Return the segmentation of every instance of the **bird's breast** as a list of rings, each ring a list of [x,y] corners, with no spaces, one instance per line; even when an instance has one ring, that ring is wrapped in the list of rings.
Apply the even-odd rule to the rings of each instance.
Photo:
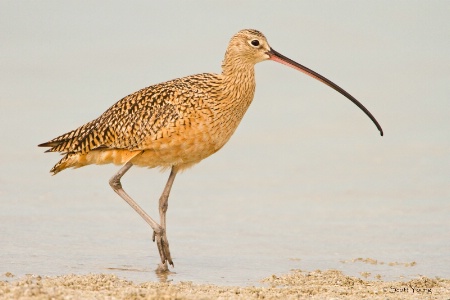
[[[219,133],[214,127],[212,116],[213,115],[209,109],[200,109],[195,113],[185,114],[184,118],[160,130],[157,135],[147,138],[140,147],[143,151],[141,155],[133,158],[132,163],[139,166],[156,167],[169,167],[175,165],[182,167],[185,166],[190,166],[199,162],[219,150],[223,144]]]
[[[255,88],[253,79],[244,85],[242,80],[240,86],[235,84],[228,90],[225,85],[220,88],[214,89],[214,95],[206,92],[194,102],[195,104],[187,107],[182,114],[178,113],[179,118],[160,129],[157,133],[147,137],[140,147],[144,151],[131,162],[137,165],[156,167],[157,166],[167,167],[175,165],[182,166],[189,166],[197,163],[221,149],[228,141],[235,131],[252,101]]]

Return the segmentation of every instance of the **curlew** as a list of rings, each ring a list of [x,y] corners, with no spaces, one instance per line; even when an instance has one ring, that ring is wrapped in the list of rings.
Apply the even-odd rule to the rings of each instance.
[[[92,164],[106,164],[111,163],[123,166],[109,181],[113,190],[131,206],[153,229],[153,240],[157,245],[161,261],[157,270],[164,271],[168,270],[167,264],[173,265],[166,232],[166,216],[169,195],[175,178],[178,172],[191,166],[220,150],[233,134],[253,99],[255,88],[254,64],[267,60],[272,60],[296,69],[318,80],[339,92],[359,107],[374,123],[383,136],[382,128],[370,112],[351,95],[334,83],[317,73],[275,51],[269,45],[264,35],[260,31],[247,29],[240,31],[231,38],[223,60],[221,74],[205,73],[180,78],[147,87],[125,97],[117,102],[96,119],[38,146],[51,148],[45,152],[60,152],[65,156],[49,171],[55,174],[67,168],[76,168]],[[169,177],[159,201],[159,223],[147,214],[123,189],[119,179],[134,165],[143,167],[171,169]]]

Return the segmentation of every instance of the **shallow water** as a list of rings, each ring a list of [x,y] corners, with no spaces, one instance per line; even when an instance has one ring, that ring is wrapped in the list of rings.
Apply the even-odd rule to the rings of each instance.
[[[185,281],[231,285],[255,285],[261,279],[272,274],[286,273],[291,269],[311,270],[337,268],[353,276],[365,271],[389,279],[420,275],[450,277],[448,251],[449,205],[444,190],[432,197],[414,196],[408,190],[389,192],[390,180],[381,191],[367,187],[361,188],[343,174],[333,176],[334,180],[327,187],[327,179],[332,171],[301,172],[295,163],[283,163],[287,158],[266,162],[264,167],[258,165],[258,158],[238,162],[232,155],[251,150],[238,138],[225,155],[229,161],[212,159],[178,176],[170,199],[168,217],[168,233],[175,265],[174,273],[164,280]],[[27,273],[49,275],[72,273],[113,273],[137,281],[158,280],[154,272],[158,259],[156,246],[151,242],[151,230],[130,207],[110,189],[106,179],[118,168],[108,166],[66,171],[54,177],[40,176],[30,189],[25,180],[20,188],[3,191],[1,212],[2,226],[2,249],[0,257],[2,269],[19,276]],[[158,195],[167,176],[156,170],[132,169],[123,179],[124,186],[155,218]],[[384,175],[381,170],[369,174],[367,179],[356,180],[363,183],[378,179],[378,185],[383,182]],[[376,265],[350,261],[359,257],[375,259],[385,263]],[[359,173],[360,163],[355,162],[351,170],[346,166],[337,167],[349,173]],[[388,266],[390,262],[408,263],[417,262],[414,267]],[[23,181],[18,175],[10,181]]]
[[[355,13],[353,21],[337,20],[343,40],[338,43],[331,32],[314,32],[333,46],[333,52],[315,52],[325,47],[307,30],[299,40],[275,32],[283,32],[283,26],[275,24],[266,35],[286,49],[274,48],[291,56],[301,50],[301,58],[321,66],[326,75],[356,95],[376,116],[385,130],[382,139],[368,119],[342,96],[302,75],[272,63],[265,63],[256,67],[258,85],[255,100],[233,138],[220,152],[177,177],[169,202],[168,235],[175,266],[168,278],[158,278],[154,272],[158,259],[156,246],[151,242],[151,229],[109,187],[108,180],[119,168],[114,166],[89,167],[65,171],[53,177],[47,172],[60,157],[55,154],[43,154],[36,146],[97,116],[121,97],[145,85],[200,71],[217,70],[230,34],[229,25],[209,33],[208,56],[202,57],[187,36],[196,36],[195,30],[183,33],[188,61],[179,61],[179,52],[173,53],[173,37],[180,33],[175,29],[169,34],[133,44],[139,34],[146,35],[145,26],[133,27],[141,9],[129,8],[133,13],[113,9],[105,15],[102,6],[90,7],[95,14],[82,15],[86,22],[64,15],[84,10],[81,6],[71,9],[51,5],[57,12],[50,18],[44,6],[28,11],[4,7],[4,22],[14,17],[15,28],[7,27],[9,43],[2,49],[9,55],[2,57],[0,127],[3,142],[0,151],[0,273],[54,275],[73,273],[113,273],[135,281],[158,280],[189,281],[227,285],[258,285],[261,278],[291,270],[339,269],[352,276],[365,271],[389,280],[420,275],[450,277],[450,149],[449,122],[450,70],[443,65],[450,52],[448,19],[444,9],[408,5],[408,9],[389,3],[390,11],[404,17],[397,22],[381,7],[359,7],[349,3],[338,8]],[[157,217],[157,200],[169,174],[152,170],[133,168],[122,178],[124,187],[153,217]],[[316,15],[321,25],[333,28],[335,14],[310,6],[307,14]],[[130,27],[115,28],[114,35],[106,36],[108,20],[126,18]],[[356,16],[366,13],[378,15],[378,27],[373,28]],[[166,22],[164,18],[150,20],[146,17],[139,21],[151,27]],[[351,260],[368,257],[379,261],[376,265]],[[344,47],[345,35],[358,47]],[[268,15],[268,8],[260,8],[255,28],[261,15]],[[211,14],[218,18],[229,15],[213,10]],[[158,59],[148,58],[148,51],[156,51]],[[119,40],[130,47],[114,48]],[[408,268],[401,264],[413,262],[417,265]],[[101,22],[88,28],[83,23]],[[276,17],[285,18],[287,8]],[[405,48],[409,49],[408,55],[400,55]],[[403,32],[415,32],[410,37]],[[368,31],[371,39],[364,39]]]

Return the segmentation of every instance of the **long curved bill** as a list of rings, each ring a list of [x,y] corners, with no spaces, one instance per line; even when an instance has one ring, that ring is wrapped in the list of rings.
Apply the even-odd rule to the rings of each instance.
[[[343,89],[331,81],[321,75],[302,65],[288,58],[277,52],[271,48],[267,53],[269,55],[269,59],[280,63],[293,68],[320,81],[325,84],[332,88],[343,95],[351,101],[363,111],[372,121],[376,126],[380,133],[383,137],[383,131],[380,125],[372,114],[357,100],[351,95]]]

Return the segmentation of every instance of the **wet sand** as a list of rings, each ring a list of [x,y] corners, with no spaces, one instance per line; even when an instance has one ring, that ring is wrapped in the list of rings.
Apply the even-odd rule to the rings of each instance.
[[[344,275],[341,271],[335,270],[304,272],[306,271],[294,270],[290,273],[280,276],[272,275],[262,280],[264,287],[237,287],[197,284],[191,282],[169,283],[153,282],[135,283],[121,279],[115,275],[109,274],[70,275],[52,277],[45,277],[30,275],[17,279],[10,273],[3,274],[0,284],[0,299],[7,299],[364,299],[450,299],[450,280],[446,279],[421,277],[404,282],[398,281],[366,280]]]

